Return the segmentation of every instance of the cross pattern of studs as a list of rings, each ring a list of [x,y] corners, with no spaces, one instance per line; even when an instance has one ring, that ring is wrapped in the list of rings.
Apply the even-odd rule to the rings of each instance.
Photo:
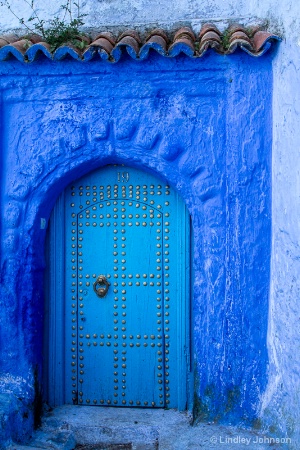
[[[161,384],[165,383],[166,397],[166,403],[170,404],[169,369],[169,360],[170,342],[169,338],[170,316],[169,308],[170,304],[169,289],[169,225],[170,215],[168,211],[169,201],[165,201],[163,205],[157,200],[164,190],[165,196],[170,194],[169,186],[154,185],[146,186],[120,185],[116,184],[112,186],[80,186],[76,193],[76,187],[71,186],[71,214],[72,226],[71,249],[72,275],[71,287],[72,297],[71,321],[72,339],[72,352],[71,373],[73,402],[77,401],[76,393],[77,389],[76,365],[79,363],[78,373],[79,377],[78,383],[83,384],[84,368],[84,337],[88,346],[112,346],[112,334],[94,334],[92,343],[90,334],[84,334],[84,325],[79,325],[79,349],[76,348],[76,279],[78,275],[78,292],[79,316],[83,315],[85,288],[89,289],[91,285],[91,279],[96,278],[97,274],[86,274],[83,282],[82,265],[83,261],[82,240],[84,226],[103,227],[113,227],[113,257],[118,255],[118,245],[121,245],[121,271],[126,271],[126,236],[126,226],[153,226],[157,226],[156,247],[157,264],[165,263],[164,270],[164,287],[161,286],[162,281],[160,273],[156,274],[157,281],[154,274],[128,274],[128,286],[148,286],[155,286],[157,295],[157,335],[122,335],[121,365],[122,369],[122,400],[118,400],[118,378],[114,378],[114,399],[93,399],[92,404],[127,405],[126,394],[126,347],[138,347],[157,346],[157,367],[159,371],[163,368],[163,356],[165,360],[165,373],[158,372],[158,390],[163,391]],[[118,330],[120,323],[122,332],[126,333],[126,273],[118,274],[118,266],[114,266],[113,283],[114,300],[113,311],[114,332]],[[128,405],[147,406],[162,406],[164,401],[162,391],[159,396],[159,404],[145,402],[129,400]],[[164,302],[165,336],[162,336],[162,307],[161,302],[162,288],[165,294]],[[122,313],[120,319],[118,309],[119,293],[118,281],[119,275],[122,279],[121,284]],[[114,369],[119,369],[119,349],[114,348]],[[113,205],[113,213],[104,215],[101,211],[105,202],[107,207]],[[78,250],[78,268],[76,264],[76,246],[77,222],[78,226],[77,246]],[[83,392],[79,390],[79,403],[83,403]],[[120,231],[116,221],[121,211]],[[126,204],[132,209],[126,218]],[[91,404],[91,399],[85,399],[86,404]],[[163,219],[165,228],[161,234]],[[118,372],[114,370],[114,377],[118,377]],[[157,271],[161,271],[161,266],[157,265]],[[114,342],[113,346],[118,348],[118,343]],[[149,212],[149,222],[147,222],[147,212]],[[111,274],[106,274],[106,278],[111,278]],[[113,338],[117,339],[118,335],[114,334]],[[165,348],[163,348],[163,337],[165,342]],[[119,263],[116,257],[113,262]],[[133,208],[137,211],[134,215]],[[121,237],[116,236],[121,232]],[[144,337],[144,342],[139,341]]]

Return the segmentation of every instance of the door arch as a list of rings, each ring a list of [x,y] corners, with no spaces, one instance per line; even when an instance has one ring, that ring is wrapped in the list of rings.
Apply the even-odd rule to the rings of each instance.
[[[153,175],[124,165],[110,165],[95,171],[72,183],[60,196],[53,211],[49,224],[47,252],[48,265],[46,287],[47,294],[45,313],[46,326],[45,349],[45,374],[46,400],[53,406],[65,403],[72,404],[147,407],[168,407],[183,410],[187,408],[188,384],[190,372],[190,235],[189,215],[182,199],[167,183]]]

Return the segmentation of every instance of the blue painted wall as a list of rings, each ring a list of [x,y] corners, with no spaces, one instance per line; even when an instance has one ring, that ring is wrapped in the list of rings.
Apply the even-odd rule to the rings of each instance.
[[[202,420],[219,420],[225,423],[253,423],[258,415],[261,395],[266,388],[268,363],[266,344],[268,313],[271,208],[270,177],[271,149],[271,104],[272,84],[271,55],[257,60],[244,54],[237,53],[229,57],[209,54],[196,61],[181,56],[171,61],[155,55],[142,64],[125,57],[115,66],[96,61],[84,64],[66,60],[60,63],[42,61],[26,65],[11,60],[0,65],[1,157],[1,305],[0,309],[1,393],[13,399],[20,397],[27,414],[20,414],[19,426],[3,427],[2,438],[20,439],[29,434],[33,423],[33,412],[37,405],[41,386],[43,310],[44,239],[43,219],[48,219],[57,197],[69,183],[96,168],[111,163],[122,163],[156,173],[169,181],[185,200],[191,214],[194,237],[193,329],[195,376],[195,411]]]

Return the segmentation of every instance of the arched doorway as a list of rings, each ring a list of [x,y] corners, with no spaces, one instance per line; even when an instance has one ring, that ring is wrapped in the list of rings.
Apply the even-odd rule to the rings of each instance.
[[[189,215],[181,198],[167,183],[153,175],[124,165],[110,165],[89,174],[71,184],[58,199],[50,220],[48,236],[48,255],[47,296],[45,312],[46,323],[45,372],[46,400],[53,406],[65,403],[69,404],[148,407],[170,407],[182,410],[187,408],[187,386],[190,370],[190,230]]]

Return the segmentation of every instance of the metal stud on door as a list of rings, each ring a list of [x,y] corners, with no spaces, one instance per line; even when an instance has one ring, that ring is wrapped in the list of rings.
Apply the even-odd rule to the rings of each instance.
[[[66,351],[67,388],[72,395],[72,402],[81,404],[96,405],[157,407],[172,406],[172,387],[174,391],[174,400],[178,393],[178,359],[182,353],[178,336],[178,319],[182,313],[182,292],[186,284],[186,275],[178,281],[178,266],[185,273],[183,247],[184,237],[178,238],[178,225],[176,220],[185,208],[182,202],[167,184],[148,174],[122,166],[109,166],[85,177],[71,186],[66,195],[67,262],[66,267],[66,328],[71,331],[66,337],[71,352]],[[172,219],[176,225],[172,228]]]

